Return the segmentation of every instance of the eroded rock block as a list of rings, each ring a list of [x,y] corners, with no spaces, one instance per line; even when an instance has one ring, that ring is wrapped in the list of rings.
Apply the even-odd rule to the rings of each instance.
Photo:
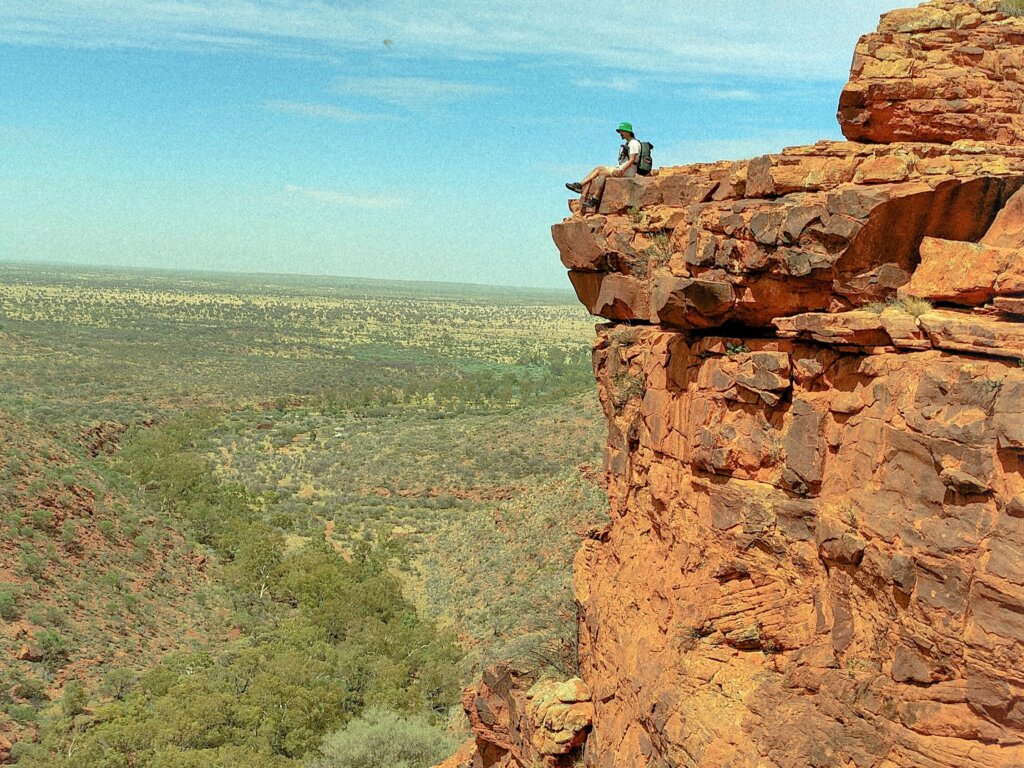
[[[921,141],[951,143],[967,139],[1013,144],[1024,142],[1024,118],[1019,109],[1024,89],[1018,74],[1024,65],[1021,43],[1024,38],[1024,20],[1000,13],[1000,3],[986,2],[974,4],[955,0],[934,0],[917,8],[895,10],[883,16],[877,32],[863,37],[857,45],[850,80],[841,95],[838,116],[844,135],[851,140],[870,142]]]
[[[911,281],[900,289],[901,294],[970,306],[981,305],[998,295],[1024,293],[1024,253],[1016,248],[1006,248],[983,244],[925,238],[920,245],[921,264],[914,272]]]

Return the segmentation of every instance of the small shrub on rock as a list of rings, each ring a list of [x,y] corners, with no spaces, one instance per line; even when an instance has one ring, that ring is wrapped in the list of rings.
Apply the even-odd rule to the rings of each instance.
[[[1024,0],[1003,0],[999,6],[999,11],[1007,15],[1016,17],[1019,16],[1024,16]]]

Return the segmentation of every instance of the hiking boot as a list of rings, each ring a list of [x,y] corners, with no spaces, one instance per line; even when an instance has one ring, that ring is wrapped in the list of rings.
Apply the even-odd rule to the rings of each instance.
[[[589,197],[581,204],[585,208],[596,208],[600,205],[600,200],[596,197]]]
[[[582,193],[582,184],[578,182],[565,183],[566,188],[571,191],[578,194]]]

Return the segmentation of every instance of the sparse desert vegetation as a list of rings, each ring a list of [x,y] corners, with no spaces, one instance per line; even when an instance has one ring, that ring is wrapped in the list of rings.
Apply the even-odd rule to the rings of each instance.
[[[605,523],[605,500],[597,481],[603,432],[588,361],[592,322],[567,294],[464,287],[313,279],[90,271],[0,265],[0,427],[0,733],[12,742],[16,764],[27,766],[289,766],[366,750],[382,726],[407,735],[410,751],[437,751],[461,686],[484,662],[505,657],[540,670],[571,671],[574,653],[571,558],[584,529]]]

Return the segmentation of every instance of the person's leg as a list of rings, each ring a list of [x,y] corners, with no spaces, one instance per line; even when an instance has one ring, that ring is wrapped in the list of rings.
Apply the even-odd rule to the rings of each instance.
[[[607,168],[598,168],[596,175],[584,184],[581,195],[581,200],[585,202],[590,199],[594,198],[600,200],[604,189],[607,176]]]
[[[595,168],[589,173],[579,182],[575,182],[567,183],[565,186],[572,191],[577,192],[581,189],[585,189],[599,174],[607,169],[604,167],[600,166]],[[585,192],[581,199],[586,199]]]
[[[595,168],[586,176],[582,179],[580,183],[585,186],[596,178],[600,174],[605,171],[605,167],[601,166]]]

